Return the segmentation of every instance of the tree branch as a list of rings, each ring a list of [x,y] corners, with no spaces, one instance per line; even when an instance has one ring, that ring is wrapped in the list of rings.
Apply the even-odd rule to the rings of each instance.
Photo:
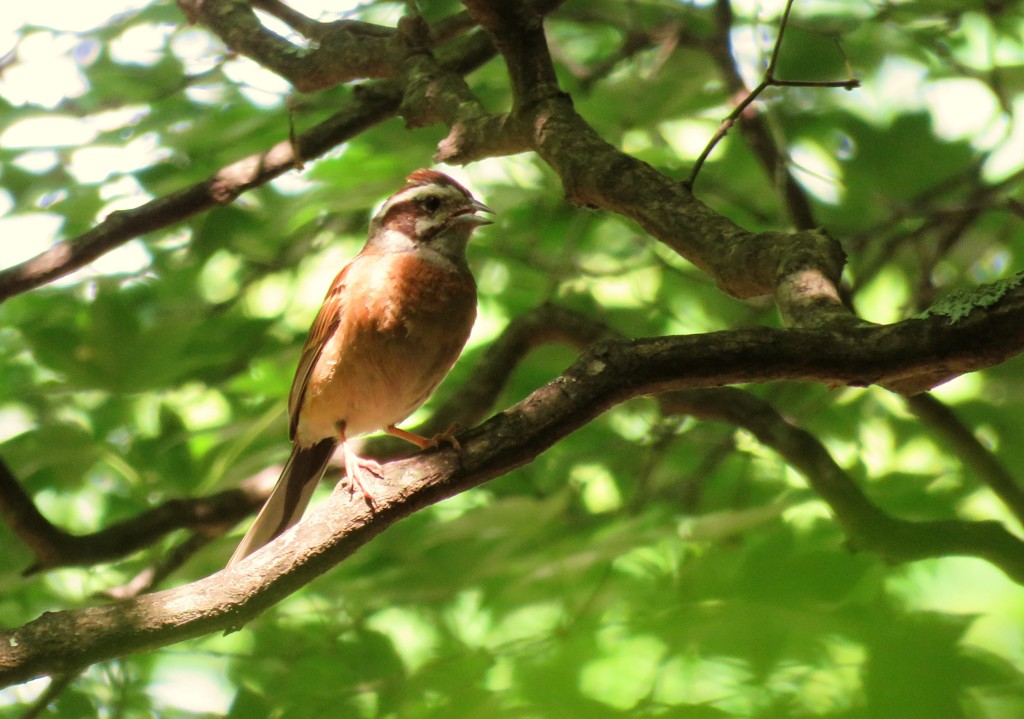
[[[53,247],[20,264],[0,270],[0,302],[69,274],[128,241],[143,234],[164,228],[217,206],[229,203],[242,193],[263,185],[307,160],[317,157],[396,113],[402,100],[403,90],[400,84],[392,79],[365,83],[333,116],[295,137],[295,141],[283,140],[264,152],[250,156],[223,168],[208,179],[130,210],[114,212],[98,225],[80,236],[58,242]],[[493,56],[493,49],[485,36],[477,32],[452,43],[452,47],[440,55],[439,61],[446,71],[461,73],[469,71]]]
[[[987,485],[995,493],[1022,525],[1024,525],[1024,491],[1019,482],[994,455],[989,449],[985,447],[961,421],[952,410],[932,395],[921,394],[906,398],[908,407],[915,414],[977,475],[978,479]]]
[[[71,672],[87,664],[239,626],[337,564],[390,525],[417,510],[503,474],[527,462],[610,407],[629,398],[680,389],[785,379],[856,385],[946,374],[955,367],[965,371],[998,362],[1024,348],[1024,291],[1017,290],[985,313],[974,313],[955,325],[939,317],[910,320],[888,327],[863,327],[844,334],[798,330],[752,329],[693,336],[602,341],[585,352],[565,373],[521,402],[460,437],[461,455],[448,448],[388,464],[374,512],[337,491],[304,521],[237,566],[191,584],[102,607],[48,613],[19,628],[0,635],[0,685],[9,685],[41,675]],[[866,516],[858,539],[866,546],[902,561],[930,556],[961,554],[986,558],[1019,582],[1024,582],[1024,546],[996,523],[935,522],[916,523]],[[995,329],[1008,323],[1014,333]]]
[[[652,235],[711,276],[723,291],[740,298],[773,294],[784,317],[790,325],[843,327],[859,322],[841,302],[837,288],[846,257],[836,240],[818,231],[748,233],[697,200],[685,184],[673,182],[654,168],[606,143],[574,109],[571,100],[558,86],[539,15],[524,5],[496,0],[464,0],[470,12],[492,36],[507,65],[514,94],[513,111],[505,118],[460,123],[457,135],[451,135],[441,143],[435,159],[462,163],[514,149],[532,148],[560,176],[568,198],[579,205],[607,209],[633,219]]]
[[[471,91],[461,74],[447,69],[438,63],[430,49],[430,29],[420,17],[406,17],[399,23],[407,48],[405,58],[401,66],[402,82],[404,90],[400,112],[410,128],[441,122],[451,125],[465,118],[475,118],[487,115],[483,105]]]
[[[174,499],[91,534],[73,535],[52,524],[42,515],[9,468],[0,459],[0,514],[16,536],[30,548],[36,561],[22,572],[26,576],[61,567],[88,566],[121,559],[153,544],[176,530],[191,530],[191,534],[155,565],[147,568],[125,585],[103,593],[110,598],[127,598],[151,589],[198,551],[264,504],[277,478],[281,467],[270,467],[243,482],[239,488],[200,498]],[[428,437],[454,424],[470,427],[482,421],[493,408],[494,402],[514,368],[529,351],[542,344],[559,342],[583,349],[594,342],[617,336],[601,323],[553,305],[543,305],[514,319],[490,346],[479,364],[474,368],[472,377],[415,432]],[[408,444],[383,435],[367,439],[360,451],[382,460],[410,456]]]
[[[50,523],[39,511],[4,462],[0,459],[0,515],[16,535],[29,547],[37,560],[21,574],[28,576],[47,569],[71,566],[88,566],[121,558],[150,545],[169,533],[181,529],[190,529],[213,536],[221,534],[260,506],[267,493],[256,486],[257,482],[248,482],[238,489],[227,490],[205,498],[188,500],[171,500],[129,519],[87,535],[72,535]]]
[[[394,76],[402,51],[395,29],[363,22],[345,20],[329,23],[318,23],[308,19],[302,21],[297,13],[289,13],[287,21],[317,43],[309,47],[296,45],[266,28],[248,3],[231,0],[178,0],[178,4],[190,21],[202,23],[217,35],[229,48],[244,55],[285,78],[300,92],[313,92],[357,79]]]

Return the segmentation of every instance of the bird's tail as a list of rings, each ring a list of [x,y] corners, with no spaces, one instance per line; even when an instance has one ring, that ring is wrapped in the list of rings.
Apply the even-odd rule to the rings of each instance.
[[[230,567],[272,540],[296,523],[301,517],[337,445],[333,439],[326,439],[309,447],[295,446],[271,494],[226,566]]]

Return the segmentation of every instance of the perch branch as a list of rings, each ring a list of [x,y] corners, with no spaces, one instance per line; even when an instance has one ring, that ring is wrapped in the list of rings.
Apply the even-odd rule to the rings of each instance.
[[[955,367],[965,371],[998,362],[1024,348],[1024,292],[1016,291],[985,313],[975,313],[952,325],[941,317],[909,320],[890,327],[865,327],[841,334],[799,330],[749,329],[703,335],[599,342],[585,352],[565,373],[512,407],[460,437],[462,452],[445,449],[388,464],[373,513],[343,491],[336,492],[305,520],[239,565],[188,585],[94,608],[45,613],[34,621],[0,635],[0,686],[18,683],[40,675],[67,673],[95,662],[239,626],[325,572],[396,521],[424,507],[503,474],[527,462],[610,407],[629,398],[674,390],[783,379],[855,385],[943,374]],[[950,521],[913,523],[887,519],[864,522],[856,541],[899,562],[931,556],[966,555],[986,558],[1018,582],[1024,582],[1024,546],[997,523]],[[991,332],[995,326],[1011,324],[1016,330]],[[923,371],[926,361],[937,368]]]

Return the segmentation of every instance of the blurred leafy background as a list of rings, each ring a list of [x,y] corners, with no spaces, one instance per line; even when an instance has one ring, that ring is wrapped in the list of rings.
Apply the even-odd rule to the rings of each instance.
[[[646,399],[619,406],[523,468],[403,521],[333,571],[231,636],[214,636],[92,667],[64,688],[39,717],[686,717],[960,717],[1002,719],[1024,716],[1024,590],[981,561],[950,557],[895,567],[853,548],[799,475],[742,429],[662,415]],[[407,129],[395,118],[229,205],[125,245],[72,276],[0,304],[0,453],[51,520],[73,532],[90,532],[174,497],[199,496],[235,485],[287,456],[285,397],[307,327],[334,272],[361,246],[372,207],[431,157],[446,128]],[[1021,2],[797,0],[777,74],[786,80],[861,79],[862,89],[774,88],[756,105],[820,223],[843,241],[851,299],[864,319],[886,323],[918,312],[946,291],[1004,277],[1024,258],[1024,14]],[[169,3],[47,1],[5,6],[0,108],[0,265],[12,265],[120,210],[180,189],[251,153],[259,152],[330,115],[351,88],[295,96],[284,81],[231,53]],[[634,337],[779,323],[769,303],[729,299],[697,270],[620,217],[569,207],[556,178],[535,156],[483,160],[456,173],[498,212],[498,225],[479,234],[469,252],[481,289],[481,316],[463,358],[420,419],[470,376],[484,349],[512,319],[547,301],[580,311]],[[581,113],[609,141],[682,180],[733,102],[714,2],[661,0],[569,0],[546,23],[561,80]],[[774,384],[750,389],[814,434],[881,507],[905,519],[994,519],[1021,528],[952,447],[885,390]],[[20,578],[32,556],[0,526],[0,624],[15,627],[45,611],[94,604],[97,593],[128,581],[177,539],[119,563]],[[712,155],[696,185],[697,197],[750,230],[791,228],[776,175],[762,169],[741,133],[734,130]],[[1014,362],[951,382],[936,392],[1012,474],[1021,473],[1022,364]],[[775,39],[781,2],[736,0],[728,34],[739,75],[753,87]],[[558,374],[575,355],[551,345],[527,356],[495,407],[513,403]],[[404,11],[396,2],[333,3],[290,3],[317,19],[352,17],[393,25]],[[504,67],[498,58],[468,77],[472,89],[496,112],[510,101]],[[221,568],[238,532],[201,552],[169,581],[182,584]],[[0,717],[28,716],[47,679],[0,692]],[[456,2],[421,2],[428,18],[456,12]]]

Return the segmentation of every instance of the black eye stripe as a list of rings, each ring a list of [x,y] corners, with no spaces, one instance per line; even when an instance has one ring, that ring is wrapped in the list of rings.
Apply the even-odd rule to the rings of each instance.
[[[449,207],[453,212],[460,205],[459,200],[463,197],[468,204],[472,199],[462,192],[454,193],[449,187],[436,186],[432,187],[407,188],[391,197],[373,220],[378,226],[386,226],[412,236],[418,233],[428,235],[441,228],[444,219],[441,215],[445,207]],[[419,239],[429,239],[425,235]]]
[[[429,212],[435,212],[441,207],[442,201],[437,195],[429,195],[419,199],[418,202],[421,206]]]

